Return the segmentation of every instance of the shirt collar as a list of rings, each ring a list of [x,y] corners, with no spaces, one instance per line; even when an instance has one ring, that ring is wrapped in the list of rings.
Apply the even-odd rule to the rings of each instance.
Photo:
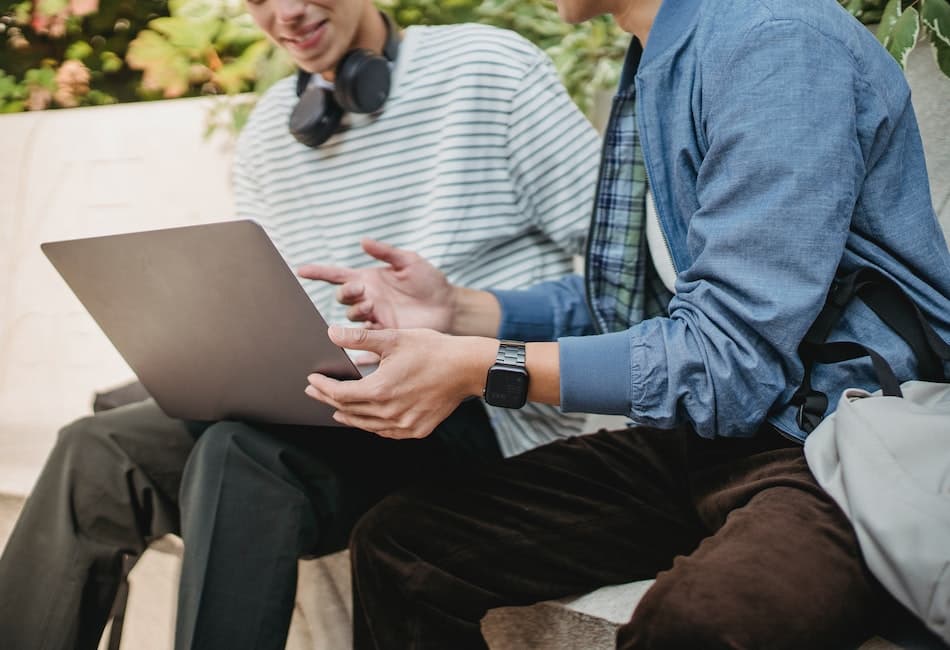
[[[646,49],[644,50],[636,37],[632,39],[626,55],[620,80],[619,91],[633,86],[637,71],[641,64],[645,65],[657,58],[677,41],[691,27],[697,16],[702,0],[665,0],[660,7],[651,29]]]

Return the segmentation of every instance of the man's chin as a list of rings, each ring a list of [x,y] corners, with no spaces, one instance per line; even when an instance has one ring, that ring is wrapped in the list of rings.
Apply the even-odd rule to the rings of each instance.
[[[291,57],[296,67],[306,72],[316,75],[322,74],[324,72],[328,69],[333,69],[332,65],[328,67],[322,59],[316,59]]]

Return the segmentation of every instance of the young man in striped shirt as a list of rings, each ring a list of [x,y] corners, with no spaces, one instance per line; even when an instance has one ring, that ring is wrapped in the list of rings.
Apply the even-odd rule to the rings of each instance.
[[[478,25],[409,28],[400,39],[368,0],[248,0],[248,11],[276,43],[287,50],[304,74],[277,83],[260,101],[239,140],[233,174],[238,216],[260,220],[293,268],[312,262],[350,267],[367,258],[362,248],[407,269],[420,260],[363,238],[370,236],[420,251],[454,283],[519,289],[568,273],[585,236],[598,159],[596,134],[570,101],[544,54],[516,34]],[[264,426],[225,422],[199,427],[167,418],[151,400],[78,421],[64,429],[0,561],[0,636],[9,647],[95,648],[117,589],[121,554],[141,554],[149,541],[170,532],[183,534],[185,545],[176,636],[176,648],[283,648],[293,607],[298,556],[324,554],[345,547],[352,523],[384,494],[415,479],[454,471],[482,459],[506,456],[579,432],[583,417],[561,415],[555,407],[534,404],[518,412],[485,408],[479,400],[460,405],[428,440],[405,444],[359,430]],[[379,91],[380,53],[392,83],[384,106],[370,115],[346,112],[334,128],[334,104],[364,106],[363,80],[345,86],[356,73],[341,60],[373,70],[366,84]],[[330,321],[350,316],[337,306],[332,285],[310,281],[306,288]],[[302,277],[317,275],[319,268],[303,267]]]

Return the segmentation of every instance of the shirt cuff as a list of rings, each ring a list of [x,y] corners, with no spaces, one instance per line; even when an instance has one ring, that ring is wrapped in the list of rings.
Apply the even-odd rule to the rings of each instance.
[[[501,310],[501,322],[497,336],[502,339],[522,341],[551,341],[554,337],[554,326],[555,322],[554,311],[550,295],[547,291],[536,289],[526,290],[489,290],[498,300]]]
[[[566,412],[579,412],[618,415],[629,415],[631,407],[630,393],[631,387],[631,356],[629,331],[593,336],[559,338],[561,409]]]

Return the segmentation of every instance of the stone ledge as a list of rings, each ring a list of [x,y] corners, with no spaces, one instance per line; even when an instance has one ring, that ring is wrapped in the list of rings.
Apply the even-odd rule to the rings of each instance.
[[[588,650],[614,650],[617,629],[631,617],[638,601],[652,584],[652,579],[627,584],[605,587],[585,595],[573,598],[541,602],[527,607],[508,607],[491,610],[481,621],[482,632],[491,650],[567,650],[577,648]],[[913,644],[897,645],[876,635],[861,644],[857,650],[901,650],[906,647],[924,650],[935,646]]]

